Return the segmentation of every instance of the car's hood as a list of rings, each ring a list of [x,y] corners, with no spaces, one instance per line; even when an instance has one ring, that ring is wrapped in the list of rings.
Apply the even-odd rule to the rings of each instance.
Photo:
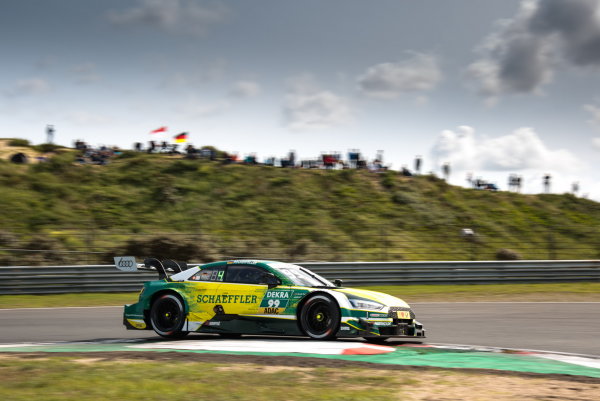
[[[353,296],[364,298],[378,302],[387,306],[405,307],[409,309],[409,305],[406,302],[399,298],[383,293],[374,291],[357,289],[349,288],[340,288],[334,290],[348,295]]]

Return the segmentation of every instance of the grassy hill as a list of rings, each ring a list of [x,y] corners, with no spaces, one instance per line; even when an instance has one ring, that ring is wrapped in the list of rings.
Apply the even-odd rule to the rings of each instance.
[[[43,163],[19,165],[0,160],[0,264],[110,263],[114,254],[151,255],[198,261],[232,257],[254,257],[293,260],[456,260],[509,258],[538,259],[583,259],[600,257],[600,203],[568,195],[522,195],[513,193],[480,191],[451,186],[434,176],[402,177],[397,172],[373,173],[362,170],[328,170],[288,169],[237,164],[225,165],[218,161],[185,160],[178,156],[154,155],[126,152],[105,166],[76,164],[74,152],[64,151]],[[473,238],[461,237],[461,228],[472,228],[476,234]]]

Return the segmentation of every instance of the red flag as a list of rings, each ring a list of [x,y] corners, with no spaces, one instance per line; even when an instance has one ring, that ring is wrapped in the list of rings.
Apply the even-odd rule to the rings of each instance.
[[[175,136],[174,135],[174,139],[176,143],[183,143],[187,141],[188,134],[186,133],[188,132],[184,132],[179,134]]]
[[[162,132],[166,132],[168,128],[166,126],[162,126],[164,127],[161,127],[157,129],[150,131],[150,134],[153,134]]]

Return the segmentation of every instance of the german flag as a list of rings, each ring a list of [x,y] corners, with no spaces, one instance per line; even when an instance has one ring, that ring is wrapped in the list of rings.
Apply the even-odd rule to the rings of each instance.
[[[186,131],[175,136],[174,137],[174,141],[177,143],[183,143],[187,142],[188,134]]]

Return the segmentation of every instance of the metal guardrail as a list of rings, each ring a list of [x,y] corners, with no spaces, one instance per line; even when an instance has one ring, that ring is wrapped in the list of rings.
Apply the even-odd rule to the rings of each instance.
[[[342,262],[320,263],[298,263],[329,279],[342,279],[347,286],[420,284],[463,284],[569,282],[580,281],[600,281],[600,260],[579,260],[575,261],[522,261],[432,262]],[[16,267],[0,267],[0,295],[21,294],[42,294],[104,292],[121,292],[140,291],[142,282],[156,279],[157,275],[152,272],[141,272],[128,273],[119,271],[112,265]]]

